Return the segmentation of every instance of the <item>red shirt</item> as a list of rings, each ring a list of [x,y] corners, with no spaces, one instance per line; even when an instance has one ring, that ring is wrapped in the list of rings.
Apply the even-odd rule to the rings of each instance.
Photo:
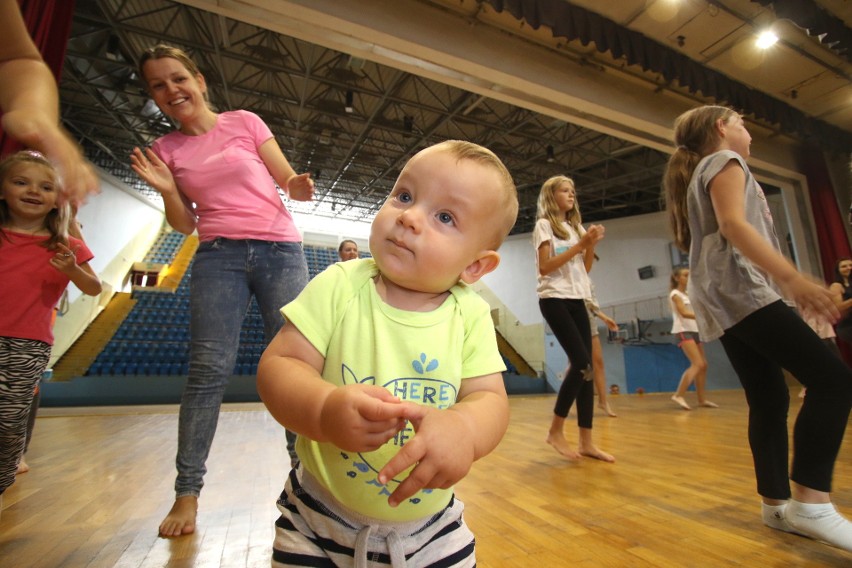
[[[5,234],[10,240],[0,235],[0,336],[39,340],[52,345],[54,341],[51,322],[52,312],[69,282],[68,276],[53,267],[48,261],[57,253],[42,246],[48,237],[27,235],[6,230]],[[74,251],[78,265],[85,263],[94,257],[83,241],[69,236],[69,248]]]

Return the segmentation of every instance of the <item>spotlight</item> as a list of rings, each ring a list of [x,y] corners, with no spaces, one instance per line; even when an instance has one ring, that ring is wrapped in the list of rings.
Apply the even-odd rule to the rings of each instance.
[[[765,31],[760,33],[756,41],[757,48],[765,49],[769,48],[777,42],[779,38],[775,33],[770,30]]]
[[[403,118],[403,127],[405,131],[409,133],[413,132],[414,126],[414,117],[410,115],[405,115]]]
[[[549,163],[554,163],[555,161],[555,153],[553,145],[548,145],[546,149],[546,161]]]
[[[345,97],[345,112],[350,114],[354,112],[354,94],[352,90],[347,90]]]
[[[676,44],[677,42],[678,47],[684,47],[685,43],[685,39],[686,39],[684,35],[678,35],[676,39]]]

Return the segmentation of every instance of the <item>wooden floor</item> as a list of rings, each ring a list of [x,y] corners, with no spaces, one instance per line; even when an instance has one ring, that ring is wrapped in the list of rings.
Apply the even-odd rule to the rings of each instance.
[[[740,391],[713,391],[721,409],[678,410],[666,395],[622,395],[611,398],[619,418],[595,417],[595,440],[619,460],[612,465],[587,459],[575,464],[565,461],[543,442],[554,396],[512,397],[512,426],[497,451],[479,462],[456,490],[466,505],[466,519],[476,535],[479,567],[587,567],[852,566],[852,555],[806,539],[763,527],[746,438],[746,407]],[[276,508],[273,504],[286,476],[283,430],[257,404],[226,405],[208,464],[209,471],[200,504],[199,526],[196,535],[170,540],[157,538],[157,526],[171,504],[177,421],[176,407],[41,409],[28,459],[32,468],[6,492],[0,524],[0,567],[268,567]],[[852,517],[852,437],[847,436],[835,473],[835,501],[844,513]],[[796,397],[790,413],[794,416],[800,402]]]

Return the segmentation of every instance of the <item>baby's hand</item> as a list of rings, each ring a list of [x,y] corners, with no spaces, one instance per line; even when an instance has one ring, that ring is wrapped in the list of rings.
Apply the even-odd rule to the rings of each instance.
[[[405,412],[408,405],[403,404],[385,388],[371,385],[354,384],[336,388],[325,400],[320,417],[322,431],[327,440],[339,448],[347,451],[360,452],[376,450],[406,426]]]
[[[65,274],[69,274],[77,267],[76,258],[76,249],[73,251],[61,243],[57,243],[56,253],[50,258],[49,263],[56,269]]]
[[[459,414],[451,409],[443,410],[417,405],[411,405],[412,412],[407,415],[417,433],[382,469],[379,474],[379,481],[384,484],[411,466],[415,466],[408,476],[389,497],[388,502],[392,508],[422,489],[450,488],[467,474],[474,460],[474,446],[473,433],[469,431],[467,423]]]

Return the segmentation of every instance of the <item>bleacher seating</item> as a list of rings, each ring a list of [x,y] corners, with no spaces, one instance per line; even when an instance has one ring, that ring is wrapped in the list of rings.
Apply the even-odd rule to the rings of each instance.
[[[148,375],[159,376],[186,375],[188,371],[189,345],[189,281],[192,268],[191,264],[174,293],[139,289],[134,291],[135,305],[107,345],[87,371],[86,375],[125,376]],[[234,375],[256,375],[258,361],[266,346],[262,320],[257,303],[252,300],[242,328]],[[146,257],[147,262],[170,262],[183,242],[183,236],[173,231],[161,237]],[[304,247],[311,278],[338,260],[337,249],[328,247],[307,246]],[[362,253],[362,257],[369,257],[368,253]]]

